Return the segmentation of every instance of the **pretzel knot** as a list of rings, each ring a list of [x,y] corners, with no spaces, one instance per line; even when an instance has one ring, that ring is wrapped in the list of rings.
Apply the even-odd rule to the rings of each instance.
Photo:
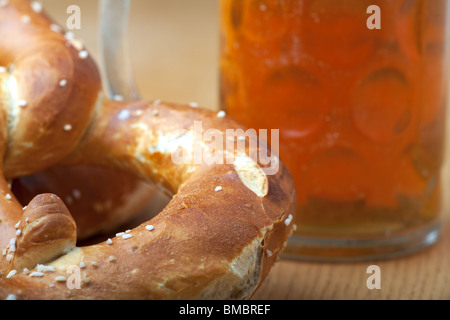
[[[121,102],[109,100],[103,95],[98,71],[87,50],[44,15],[35,3],[23,0],[0,1],[0,160],[0,247],[2,251],[0,258],[0,298],[35,299],[239,299],[251,297],[269,272],[292,231],[296,197],[292,177],[280,161],[276,174],[267,175],[262,164],[248,155],[258,153],[264,145],[247,144],[245,154],[224,152],[222,157],[234,160],[212,163],[190,161],[174,163],[172,154],[182,146],[184,159],[193,159],[199,145],[202,151],[210,150],[210,143],[203,141],[194,148],[194,124],[201,122],[203,131],[212,130],[225,137],[226,131],[244,129],[240,124],[220,114],[187,105],[178,105],[152,101]],[[102,167],[124,172],[162,187],[173,195],[168,205],[154,218],[107,241],[86,247],[77,247],[76,224],[63,202],[54,194],[43,194],[36,197],[23,209],[9,189],[8,180],[44,170],[53,165],[85,165]],[[81,285],[77,288],[68,288],[66,280],[74,266],[80,269]]]

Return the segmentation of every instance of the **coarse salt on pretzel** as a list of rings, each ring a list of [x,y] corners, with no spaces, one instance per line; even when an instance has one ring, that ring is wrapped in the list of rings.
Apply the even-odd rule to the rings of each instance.
[[[0,7],[0,124],[0,169],[0,247],[3,253],[0,257],[0,298],[33,299],[239,299],[251,297],[268,273],[292,231],[296,194],[291,176],[281,162],[275,175],[265,175],[261,165],[244,155],[235,155],[235,162],[223,164],[189,163],[174,164],[171,157],[173,150],[191,144],[194,122],[201,121],[203,130],[213,129],[225,136],[226,129],[241,129],[241,125],[226,116],[197,108],[166,103],[110,101],[102,95],[99,74],[87,51],[74,44],[31,2],[24,0],[2,0]],[[21,207],[9,189],[7,180],[41,171],[56,164],[98,166],[123,171],[145,180],[152,181],[173,193],[173,198],[165,208],[153,219],[104,242],[86,247],[76,247],[76,224],[64,204],[56,195],[42,194],[33,199],[25,209]],[[66,280],[77,267],[81,278],[80,288],[69,288]],[[189,134],[176,134],[180,128]],[[192,158],[194,150],[187,148]],[[209,148],[205,142],[201,148]]]

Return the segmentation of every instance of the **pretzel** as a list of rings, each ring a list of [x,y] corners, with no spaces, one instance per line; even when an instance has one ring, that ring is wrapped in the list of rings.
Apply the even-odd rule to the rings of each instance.
[[[246,129],[226,115],[190,106],[153,101],[121,102],[107,99],[102,91],[99,73],[88,52],[44,15],[38,3],[24,0],[0,0],[0,65],[5,67],[0,74],[0,169],[0,248],[4,249],[0,261],[0,298],[13,299],[249,299],[269,273],[292,231],[296,194],[291,176],[280,160],[278,171],[270,176],[264,172],[265,164],[248,156],[267,146],[248,144],[245,153],[223,154],[223,158],[232,158],[233,162],[213,163],[184,161],[180,163],[173,162],[173,152],[183,147],[187,159],[195,155],[193,132],[195,123],[201,122],[203,131],[211,129],[225,137],[227,130]],[[146,181],[151,181],[173,195],[168,205],[155,217],[131,230],[127,230],[106,241],[86,247],[76,247],[76,223],[60,198],[53,194],[38,195],[23,209],[8,187],[8,180],[42,171],[53,165],[97,166],[122,171]],[[204,141],[200,145],[201,151],[209,151],[211,144]]]
[[[152,202],[158,194],[154,186],[126,174],[109,169],[79,166],[69,167],[54,166],[42,172],[12,180],[11,190],[21,204],[25,206],[38,194],[47,193],[56,193],[68,208],[77,225],[77,242],[85,243],[111,234],[130,224],[130,221],[139,220],[144,217],[151,215],[154,211]]]

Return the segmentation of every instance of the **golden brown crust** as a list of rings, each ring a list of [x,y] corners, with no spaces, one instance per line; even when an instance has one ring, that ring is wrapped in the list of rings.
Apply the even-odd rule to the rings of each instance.
[[[100,87],[100,77],[93,60],[88,56],[83,59],[79,56],[79,50],[61,34],[51,30],[52,22],[42,14],[34,11],[29,1],[11,1],[0,10],[0,19],[2,23],[0,34],[2,41],[2,54],[0,58],[0,65],[8,67],[8,76],[3,84],[9,95],[8,104],[4,107],[9,109],[8,138],[8,149],[5,156],[4,173],[7,178],[22,176],[47,168],[49,162],[56,162],[73,150],[89,124],[89,120],[92,116]],[[65,79],[65,86],[60,84]]]
[[[296,197],[292,177],[280,161],[278,171],[272,175],[265,175],[263,163],[254,161],[248,155],[259,151],[262,145],[248,145],[243,155],[228,151],[219,155],[224,160],[231,156],[234,161],[221,163],[189,162],[176,163],[172,157],[174,151],[184,148],[187,159],[193,159],[197,148],[192,146],[196,137],[196,124],[202,124],[202,133],[213,129],[219,138],[226,139],[226,129],[244,129],[239,123],[210,111],[159,102],[114,102],[103,98],[96,102],[97,107],[92,115],[94,101],[80,97],[81,107],[86,108],[90,118],[79,117],[81,132],[75,131],[69,145],[63,147],[57,143],[54,150],[55,156],[46,159],[45,166],[60,164],[99,166],[123,171],[145,180],[153,181],[163,189],[173,193],[173,198],[160,214],[149,221],[99,244],[74,249],[51,261],[34,261],[48,264],[26,272],[14,269],[14,251],[10,260],[0,258],[0,267],[4,274],[0,279],[0,298],[35,299],[240,299],[249,298],[264,280],[291,233]],[[16,210],[11,209],[11,215],[0,216],[0,228],[7,236],[0,235],[0,245],[6,247],[17,222]],[[20,172],[37,170],[44,165],[43,161],[31,168],[24,168],[21,154],[10,153],[9,163],[19,163],[4,167],[7,177],[13,177]],[[60,101],[51,105],[63,114],[72,112],[70,104]],[[85,98],[98,94],[94,86],[77,91]],[[19,12],[28,2],[20,0],[11,0],[9,5]],[[80,281],[79,288],[66,281],[74,271]],[[202,140],[199,145],[202,152],[211,149],[212,141]],[[16,202],[14,198],[4,200],[0,194],[0,208]],[[6,188],[6,182],[0,178],[0,193]],[[49,141],[57,140],[56,130]],[[76,57],[72,56],[75,69],[78,63]],[[54,246],[54,252],[60,253],[61,247]],[[37,233],[41,240],[46,234]],[[0,7],[0,20],[4,17]],[[45,205],[41,213],[46,216]]]
[[[24,268],[33,269],[39,263],[44,263],[53,260],[75,248],[77,239],[76,234],[76,225],[71,215],[61,200],[56,196],[52,194],[43,194],[34,198],[24,210],[22,218],[16,225],[16,230],[20,230],[13,239],[14,251],[9,248],[6,251],[12,255],[11,265],[10,269],[19,270],[23,271]]]

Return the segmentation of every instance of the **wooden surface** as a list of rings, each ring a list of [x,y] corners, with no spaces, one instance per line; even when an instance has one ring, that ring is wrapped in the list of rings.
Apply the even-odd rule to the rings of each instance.
[[[198,102],[205,108],[218,109],[218,68],[217,64],[219,40],[217,26],[218,1],[210,0],[133,0],[129,43],[135,77],[143,97],[150,99],[158,98],[175,102]],[[445,199],[443,218],[442,237],[436,245],[419,253],[407,257],[391,260],[356,263],[318,263],[283,260],[278,262],[254,298],[261,299],[450,299],[450,216],[447,212],[450,207]],[[96,1],[88,0],[44,0],[44,7],[64,25],[67,16],[66,9],[69,4],[78,4],[82,11],[82,29],[75,31],[76,36],[82,38],[93,55],[97,56],[96,20],[97,16]],[[381,289],[368,290],[365,282],[369,276],[366,272],[367,267],[372,264],[379,265],[381,273]],[[447,164],[444,171],[444,184],[450,181]]]
[[[397,259],[352,263],[324,263],[302,262],[287,260],[280,260],[272,270],[268,278],[254,297],[254,299],[294,300],[299,299],[382,299],[398,300],[421,299],[450,299],[450,219],[445,214],[441,240],[433,246],[416,254]],[[367,289],[366,282],[369,276],[366,269],[371,265],[379,265],[381,289]]]

